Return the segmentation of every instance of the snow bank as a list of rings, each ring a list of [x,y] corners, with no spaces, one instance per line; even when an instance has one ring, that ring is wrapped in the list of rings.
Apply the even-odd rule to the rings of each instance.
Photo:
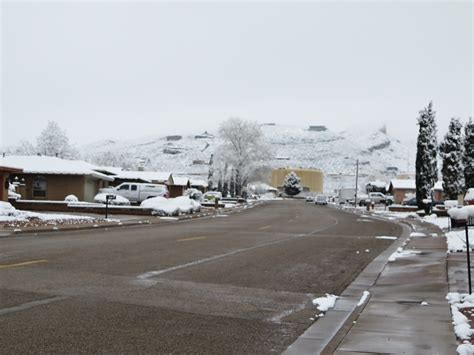
[[[74,195],[69,195],[65,197],[64,201],[69,202],[77,202],[80,200]]]
[[[460,310],[464,308],[470,308],[474,307],[474,295],[462,294],[454,292],[455,293],[448,293],[446,297],[447,301],[450,302],[454,328],[454,331],[458,339],[468,341],[474,334],[474,330],[472,330],[468,319]],[[457,349],[458,354],[464,355],[465,354],[473,354],[474,346],[468,343],[460,344]]]
[[[467,220],[468,217],[474,217],[474,205],[468,205],[470,206],[465,206],[461,208],[453,208],[449,210],[448,211],[449,216],[454,219],[459,220]]]
[[[339,297],[331,294],[326,294],[326,296],[324,297],[317,298],[312,301],[313,305],[317,306],[317,309],[322,312],[326,312],[330,309],[334,308],[336,302]]]
[[[162,197],[157,197],[148,199],[142,202],[141,205],[143,207],[152,208],[155,214],[162,216],[176,216],[180,214],[186,214],[200,211],[200,203],[186,196],[179,196],[181,197],[167,199]]]
[[[54,214],[38,213],[26,211],[18,210],[13,207],[10,203],[0,201],[0,222],[21,222],[31,220],[38,220],[46,222],[57,222],[61,223],[66,221],[79,220],[93,220],[94,218],[87,216],[74,215],[60,214]]]
[[[357,305],[359,307],[366,303],[367,300],[370,295],[370,292],[368,291],[364,291],[362,296]]]
[[[112,205],[117,205],[128,206],[130,205],[130,201],[124,197],[117,195],[115,195],[116,198],[112,200],[109,200],[109,204]],[[107,193],[98,193],[94,198],[94,202],[99,203],[106,204],[106,196],[111,194]]]
[[[449,226],[449,218],[447,217],[437,217],[436,214],[433,214],[429,216],[425,216],[423,219],[424,222],[433,224],[437,226],[441,229],[447,229]]]
[[[448,252],[452,253],[459,252],[466,252],[467,250],[466,240],[465,235],[465,230],[462,230],[458,231],[453,231],[446,233],[446,239]],[[474,230],[470,229],[470,234],[468,235],[472,236],[473,242],[474,240]],[[470,239],[471,248],[472,250],[472,243]]]

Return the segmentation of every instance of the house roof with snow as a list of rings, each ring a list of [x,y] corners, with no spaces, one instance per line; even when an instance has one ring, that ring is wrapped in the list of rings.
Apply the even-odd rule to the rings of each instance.
[[[439,182],[436,182],[433,188],[433,190],[443,191],[444,190],[443,187],[443,182],[441,181],[437,181]]]
[[[190,185],[193,186],[203,187],[207,188],[208,186],[208,182],[204,180],[198,179],[190,179]]]
[[[412,190],[416,190],[416,181],[413,179],[394,179],[390,181],[390,188],[393,189],[401,189]]]
[[[186,177],[174,176],[173,175],[172,180],[173,185],[180,186],[188,186],[189,182],[190,184],[190,179]]]
[[[84,161],[76,160],[67,160],[56,157],[32,155],[34,156],[10,156],[0,157],[0,166],[12,166],[23,170],[23,174],[65,175],[82,175],[89,176],[108,181],[113,181],[113,178],[95,170],[99,167]]]
[[[139,180],[145,182],[151,183],[156,182],[162,182],[160,183],[168,182],[172,176],[170,172],[164,172],[142,171],[119,171],[114,177],[121,180]]]

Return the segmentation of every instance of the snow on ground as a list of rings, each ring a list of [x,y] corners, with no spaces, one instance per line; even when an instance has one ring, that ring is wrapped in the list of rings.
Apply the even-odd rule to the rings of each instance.
[[[366,303],[367,300],[370,295],[370,292],[368,291],[364,291],[362,296],[357,305],[357,307],[359,307]]]
[[[433,224],[437,226],[441,229],[448,229],[449,227],[449,218],[447,217],[437,217],[434,213],[433,215],[427,216],[426,215],[423,219],[424,222]]]
[[[377,236],[374,238],[379,239],[392,240],[396,240],[399,238],[395,236]]]
[[[94,221],[95,218],[87,216],[60,214],[39,213],[19,210],[15,208],[9,203],[0,201],[0,223],[22,223],[34,220],[47,224],[66,223],[86,221]]]
[[[317,306],[317,309],[322,312],[326,312],[330,309],[334,308],[337,300],[340,297],[330,294],[326,294],[326,296],[314,299],[313,301],[313,305]]]
[[[468,205],[470,206],[465,206],[461,208],[454,208],[449,210],[448,213],[449,214],[451,218],[458,220],[465,220],[469,217],[474,217],[474,205]]]
[[[464,229],[460,230],[452,231],[446,233],[447,243],[448,252],[452,253],[459,252],[466,252],[467,248],[465,230]],[[472,249],[472,245],[474,241],[474,229],[470,227],[469,231],[469,235],[472,239],[470,239],[471,251]]]
[[[470,342],[471,337],[474,335],[474,330],[472,330],[468,319],[461,311],[462,309],[467,308],[474,308],[474,295],[455,293],[448,293],[446,299],[450,303],[453,320],[454,330],[457,338],[464,342],[458,346],[457,351],[460,355],[474,354],[474,346]]]
[[[141,207],[153,208],[155,214],[162,216],[177,216],[181,214],[186,214],[200,211],[201,206],[199,202],[193,200],[186,196],[179,196],[181,197],[171,198],[167,199],[162,197],[157,197],[151,198],[146,200],[141,203]]]
[[[411,256],[420,254],[422,252],[415,250],[403,250],[403,248],[399,247],[401,248],[398,248],[396,252],[395,252],[389,257],[388,261],[393,262],[397,260],[397,259],[409,257]]]

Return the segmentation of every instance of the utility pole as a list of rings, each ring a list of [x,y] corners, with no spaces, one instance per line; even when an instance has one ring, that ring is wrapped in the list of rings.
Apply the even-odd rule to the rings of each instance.
[[[357,206],[357,202],[358,186],[358,181],[359,165],[359,161],[357,158],[356,165],[356,179],[355,192],[355,196],[354,205],[355,207]]]

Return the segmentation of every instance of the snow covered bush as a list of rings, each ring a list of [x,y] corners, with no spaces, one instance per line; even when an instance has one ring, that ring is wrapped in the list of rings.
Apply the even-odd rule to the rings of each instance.
[[[203,193],[199,190],[194,188],[190,188],[185,191],[184,196],[186,196],[193,200],[197,201],[201,201],[203,197]]]
[[[467,123],[466,123],[464,131],[464,157],[463,161],[464,165],[464,175],[465,179],[466,187],[470,188],[474,188],[474,123],[471,117]]]
[[[467,220],[468,217],[474,217],[474,205],[470,205],[472,206],[465,206],[461,208],[452,208],[448,210],[448,213],[450,217],[456,220]]]
[[[435,112],[431,101],[428,106],[419,112],[418,124],[419,126],[419,132],[417,142],[416,169],[416,194],[418,206],[420,208],[425,208],[421,200],[428,198],[430,194],[430,191],[437,181],[438,170],[437,169],[437,153],[438,149],[437,140],[437,131],[435,119]]]
[[[6,202],[0,201],[0,216],[12,216],[16,215],[16,210],[10,203]]]
[[[151,198],[146,200],[141,203],[141,207],[152,208],[155,214],[162,216],[177,216],[181,214],[188,214],[200,211],[200,203],[192,199],[187,196],[179,196],[181,197],[167,199],[162,197],[157,197]]]
[[[117,195],[115,195],[116,198],[112,200],[108,200],[110,205],[115,205],[128,206],[130,205],[130,201],[124,197]],[[98,193],[94,198],[94,202],[99,203],[106,204],[106,196],[111,194],[105,193]]]
[[[8,199],[11,200],[16,200],[21,199],[21,195],[20,194],[16,192],[16,185],[10,183],[8,189]]]
[[[300,184],[301,179],[297,176],[295,172],[292,171],[285,177],[283,185],[285,193],[290,196],[293,196],[299,194],[302,190],[302,188]]]
[[[459,118],[452,118],[450,123],[448,132],[445,136],[443,141],[440,146],[440,155],[442,159],[442,167],[443,189],[448,198],[453,200],[457,198],[459,194],[463,193],[465,187],[464,174],[463,157],[464,149],[462,143],[462,125]]]
[[[78,202],[79,200],[76,196],[71,194],[71,195],[66,196],[64,200],[64,201],[69,202]]]

